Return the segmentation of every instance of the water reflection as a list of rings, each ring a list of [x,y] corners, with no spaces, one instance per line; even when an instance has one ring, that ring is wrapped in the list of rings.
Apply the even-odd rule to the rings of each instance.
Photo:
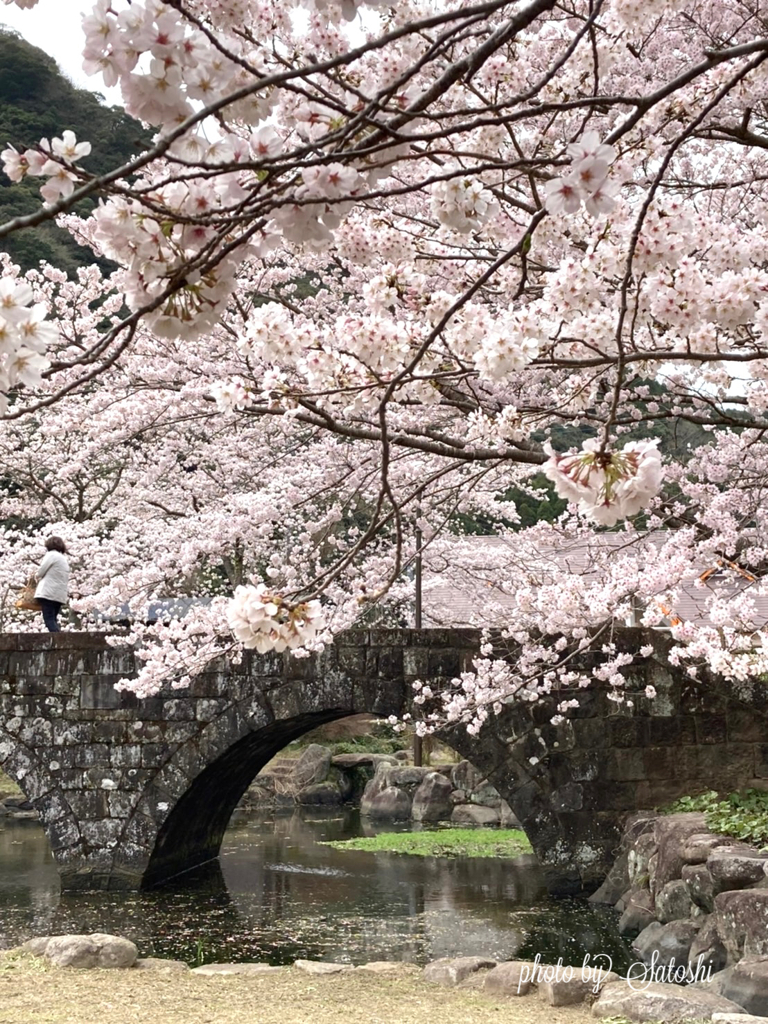
[[[322,841],[361,835],[363,828],[355,811],[323,818],[314,812],[266,819],[253,816],[233,818],[219,862],[185,876],[178,884],[146,893],[60,895],[58,879],[43,832],[36,822],[6,820],[0,834],[0,941],[6,948],[36,934],[109,930],[136,940],[143,954],[177,958],[192,962],[260,960],[281,964],[299,957],[363,962],[374,959],[398,959],[420,963],[448,955],[485,955],[500,959],[541,955],[544,960],[580,964],[585,953],[609,953],[618,968],[627,962],[626,946],[616,932],[615,914],[580,901],[550,900],[533,857],[512,860],[425,858],[335,850]]]

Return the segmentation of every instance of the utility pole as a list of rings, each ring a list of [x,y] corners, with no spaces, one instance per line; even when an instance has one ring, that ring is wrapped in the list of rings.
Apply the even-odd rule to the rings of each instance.
[[[417,630],[422,630],[422,535],[420,524],[422,490],[420,489],[417,495],[416,504],[415,545],[415,596],[414,625]],[[422,737],[414,733],[412,753],[414,766],[421,766],[423,762],[423,748]]]

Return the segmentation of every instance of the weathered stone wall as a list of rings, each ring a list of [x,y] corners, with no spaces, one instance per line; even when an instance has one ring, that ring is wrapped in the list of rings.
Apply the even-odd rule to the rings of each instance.
[[[319,725],[354,714],[399,715],[408,709],[411,682],[418,677],[438,687],[471,665],[480,637],[472,630],[373,630],[346,633],[322,654],[309,658],[246,654],[240,666],[214,665],[186,690],[169,690],[144,701],[114,689],[115,681],[134,672],[133,652],[108,647],[102,635],[69,633],[0,635],[0,763],[38,809],[67,888],[129,888],[158,882],[215,857],[232,811],[259,769],[289,742]],[[551,726],[552,704],[510,706],[475,738],[458,728],[444,737],[496,787],[523,825],[556,891],[595,888],[613,859],[624,813],[707,788],[726,790],[768,779],[768,746],[762,690],[746,705],[718,686],[679,677],[667,668],[664,635],[625,629],[617,642],[635,650],[651,640],[655,653],[631,669],[632,706],[617,706],[597,687],[573,693],[580,705],[564,725]],[[660,694],[654,702],[641,695],[650,682]]]
[[[626,824],[619,856],[600,890],[590,898],[596,902],[612,903],[621,913],[618,929],[633,942],[633,950],[637,959],[660,969],[689,968],[689,978],[699,978],[693,988],[702,988],[731,1000],[743,1008],[745,1013],[763,1015],[768,1012],[768,852],[709,829],[705,814],[693,812],[664,815],[642,812],[631,815]],[[712,971],[712,980],[703,980]]]

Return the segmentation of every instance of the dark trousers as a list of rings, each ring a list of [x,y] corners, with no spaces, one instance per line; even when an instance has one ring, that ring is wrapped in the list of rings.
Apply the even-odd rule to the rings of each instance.
[[[43,598],[37,598],[42,608],[42,614],[45,625],[48,631],[53,632],[61,631],[58,622],[58,616],[63,603]]]

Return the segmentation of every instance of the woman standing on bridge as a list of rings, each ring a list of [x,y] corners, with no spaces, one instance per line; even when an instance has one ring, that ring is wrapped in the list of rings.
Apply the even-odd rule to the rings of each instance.
[[[35,597],[41,605],[43,618],[46,628],[51,632],[60,631],[58,616],[62,606],[66,602],[68,595],[69,565],[66,556],[66,545],[60,537],[52,536],[47,539],[45,544],[47,552],[33,577],[38,582],[35,592]]]

